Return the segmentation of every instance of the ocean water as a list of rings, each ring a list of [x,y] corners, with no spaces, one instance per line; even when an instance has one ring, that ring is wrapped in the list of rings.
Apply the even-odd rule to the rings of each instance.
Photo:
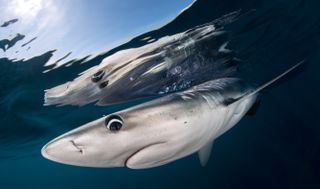
[[[236,0],[198,0],[171,21],[154,30],[146,30],[127,42],[98,54],[78,54],[68,60],[68,53],[77,50],[69,49],[62,54],[67,55],[57,63],[44,67],[60,52],[58,46],[40,54],[25,53],[26,59],[21,58],[18,51],[37,48],[31,45],[37,41],[45,44],[44,38],[23,34],[16,35],[17,31],[10,31],[12,36],[0,40],[1,55],[0,62],[0,188],[152,188],[276,188],[320,188],[320,141],[319,100],[320,92],[319,87],[320,35],[320,2],[315,0]],[[206,167],[201,167],[197,156],[193,155],[160,167],[142,170],[131,170],[127,168],[90,168],[76,167],[54,163],[43,158],[40,153],[42,146],[56,136],[102,116],[142,102],[143,100],[109,106],[97,106],[90,104],[82,107],[72,106],[57,107],[53,106],[43,106],[44,90],[74,79],[78,74],[99,63],[106,57],[120,50],[146,45],[142,39],[149,36],[155,39],[185,31],[191,28],[211,21],[236,10],[249,13],[224,28],[229,32],[228,45],[245,66],[240,69],[238,76],[256,84],[269,80],[301,60],[305,60],[305,64],[287,77],[266,90],[260,96],[261,104],[255,116],[245,117],[232,129],[215,141],[209,162]],[[2,25],[0,32],[20,23],[10,17],[10,21]],[[99,43],[103,36],[99,35],[95,39],[90,37],[90,43]],[[158,7],[156,3],[143,6],[144,10]],[[103,16],[98,23],[103,24]],[[69,32],[78,33],[71,28]],[[64,64],[59,67],[54,66],[60,63]],[[9,51],[14,48],[14,52]]]

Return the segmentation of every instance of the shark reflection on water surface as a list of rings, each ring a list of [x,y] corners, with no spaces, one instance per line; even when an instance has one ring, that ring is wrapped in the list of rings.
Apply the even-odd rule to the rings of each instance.
[[[101,64],[93,67],[80,74],[81,75],[73,80],[52,88],[45,91],[45,105],[76,105],[80,106],[95,102],[99,105],[108,105],[132,100],[140,98],[162,95],[182,90],[200,83],[217,78],[230,76],[237,69],[238,61],[231,50],[227,49],[228,41],[228,34],[224,29],[225,25],[234,21],[240,16],[240,11],[236,11],[215,20],[209,23],[201,25],[180,33],[170,36],[163,37],[138,48],[133,48],[120,51],[104,59]]]

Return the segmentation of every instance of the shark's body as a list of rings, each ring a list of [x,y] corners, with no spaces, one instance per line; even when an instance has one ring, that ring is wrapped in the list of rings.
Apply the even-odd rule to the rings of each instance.
[[[256,95],[238,101],[230,105],[224,105],[231,99],[235,99],[254,90],[238,79],[228,78],[210,81],[186,91],[169,95],[123,111],[117,112],[111,115],[119,117],[123,123],[122,128],[118,131],[111,131],[107,129],[105,121],[108,116],[87,124],[56,139],[43,148],[42,152],[45,157],[60,162],[74,165],[100,167],[113,167],[126,166],[130,168],[147,168],[162,165],[198,151],[205,146],[211,144],[213,140],[228,130],[239,121],[252,105],[255,101]]]
[[[91,68],[83,73],[72,81],[68,82],[45,91],[45,105],[84,105],[95,102],[99,105],[108,105],[140,98],[161,95],[183,90],[206,81],[229,76],[236,70],[236,59],[230,50],[226,49],[228,34],[223,30],[223,26],[235,20],[239,15],[239,11],[224,16],[212,22],[192,28],[186,31],[169,36],[166,36],[140,47],[123,50],[116,53],[104,59],[100,65]]]
[[[42,152],[43,156],[54,161],[62,163],[81,166],[98,167],[119,167],[126,166],[134,169],[149,168],[159,166],[173,161],[191,154],[195,152],[199,152],[200,162],[205,165],[209,157],[213,141],[218,137],[234,126],[245,115],[255,102],[257,93],[301,64],[302,63],[298,63],[287,71],[263,85],[257,88],[250,87],[247,83],[240,79],[232,78],[226,78],[218,79],[206,82],[183,92],[179,92],[162,97],[148,102],[107,116],[87,124],[63,135],[53,140],[43,147]]]

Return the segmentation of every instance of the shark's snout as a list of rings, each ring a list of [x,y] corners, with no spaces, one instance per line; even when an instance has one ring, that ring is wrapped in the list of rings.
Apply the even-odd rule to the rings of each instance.
[[[72,139],[65,138],[63,139],[56,139],[52,141],[47,144],[42,148],[41,153],[47,159],[62,163],[66,163],[73,162],[76,160],[80,161],[81,160],[81,156],[84,155],[85,150],[83,145],[77,143],[76,141]]]

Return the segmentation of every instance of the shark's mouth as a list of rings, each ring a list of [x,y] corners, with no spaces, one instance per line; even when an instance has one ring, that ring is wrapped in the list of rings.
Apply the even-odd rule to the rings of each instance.
[[[124,165],[125,166],[130,168],[131,166],[128,165],[128,162],[135,156],[145,150],[156,145],[158,145],[166,143],[167,142],[155,142],[157,143],[152,143],[143,147],[136,151],[132,154],[125,160]]]

